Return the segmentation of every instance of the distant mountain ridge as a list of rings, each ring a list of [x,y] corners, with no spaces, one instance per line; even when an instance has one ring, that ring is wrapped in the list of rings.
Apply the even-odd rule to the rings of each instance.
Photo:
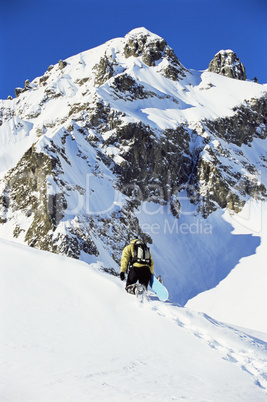
[[[266,178],[267,157],[264,146],[267,134],[266,119],[267,113],[266,92],[267,86],[247,81],[244,67],[235,54],[229,50],[225,59],[219,51],[207,70],[200,72],[185,68],[164,39],[143,28],[137,28],[122,38],[114,39],[98,47],[76,55],[49,67],[42,77],[25,82],[25,88],[16,88],[16,99],[0,100],[0,236],[39,248],[88,261],[103,260],[103,266],[117,270],[123,245],[134,236],[142,236],[150,243],[160,244],[160,239],[155,241],[150,220],[148,231],[143,215],[151,216],[150,205],[169,219],[181,219],[185,200],[192,214],[203,222],[216,211],[227,208],[235,213],[241,210],[250,197],[261,200],[266,199]],[[190,288],[178,301],[183,302],[200,290]],[[160,267],[166,274],[168,262]],[[203,283],[202,289],[211,285]],[[171,254],[175,251],[170,243]]]

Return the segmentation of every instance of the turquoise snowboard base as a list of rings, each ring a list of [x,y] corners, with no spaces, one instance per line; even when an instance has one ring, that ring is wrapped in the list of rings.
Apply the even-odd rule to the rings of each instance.
[[[153,275],[151,275],[150,285],[153,292],[156,294],[159,299],[159,300],[164,301],[168,300],[169,295],[168,292],[168,291],[162,283]]]

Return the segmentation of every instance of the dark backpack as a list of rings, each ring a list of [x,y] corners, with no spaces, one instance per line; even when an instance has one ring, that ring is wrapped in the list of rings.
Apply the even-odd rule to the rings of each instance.
[[[137,262],[138,263],[150,266],[151,265],[151,261],[149,249],[146,244],[141,241],[142,240],[138,240],[134,243],[133,248],[134,252],[130,260],[130,264],[132,265]]]

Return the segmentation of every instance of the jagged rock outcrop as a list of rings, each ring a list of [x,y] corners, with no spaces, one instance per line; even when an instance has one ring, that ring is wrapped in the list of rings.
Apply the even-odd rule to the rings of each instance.
[[[222,50],[216,54],[212,60],[209,65],[208,71],[227,76],[227,77],[241,80],[245,80],[247,79],[246,75],[245,68],[238,57],[237,57],[236,53],[231,50]]]
[[[187,182],[193,167],[193,157],[190,149],[191,139],[190,132],[184,126],[179,127],[175,130],[167,130],[162,134],[159,140],[150,128],[139,123],[140,124],[130,124],[118,129],[115,137],[109,139],[109,145],[114,143],[114,141],[124,144],[125,150],[120,153],[124,160],[120,165],[115,167],[115,172],[120,176],[120,189],[127,195],[133,197],[137,188],[139,201],[153,200],[156,202],[170,202],[174,192]]]
[[[126,43],[124,49],[124,53],[126,58],[132,56],[137,57],[141,56],[142,60],[148,67],[155,66],[157,61],[163,57],[164,51],[167,45],[166,41],[162,38],[156,35],[150,35],[152,34],[144,29],[138,29],[132,31],[126,35]]]
[[[26,88],[16,87],[15,90],[15,96],[18,97],[19,97],[19,95],[27,90]]]
[[[264,139],[267,137],[267,95],[266,95],[258,99],[253,99],[238,107],[234,108],[235,114],[234,116],[217,119],[213,121],[207,121],[206,125],[209,130],[214,133],[220,138],[222,138],[228,142],[238,145],[240,147],[244,144],[249,144],[257,137]]]
[[[139,28],[132,31],[125,37],[126,41],[124,49],[124,53],[126,58],[131,56],[138,57],[140,56],[142,61],[148,66],[152,67],[156,66],[158,62],[162,59],[167,61],[169,63],[162,69],[162,73],[167,77],[173,80],[177,80],[180,78],[185,77],[185,73],[189,71],[182,65],[172,49],[169,47],[164,39],[156,35],[155,35],[143,28]]]
[[[202,216],[206,218],[213,212],[220,208],[226,208],[231,211],[236,213],[241,212],[249,196],[258,200],[264,200],[267,196],[266,188],[260,180],[260,173],[253,165],[248,163],[246,159],[239,154],[241,169],[236,171],[230,167],[226,162],[222,163],[225,157],[235,160],[235,154],[223,149],[220,143],[214,149],[208,145],[204,149],[200,154],[192,175],[190,178],[190,184],[188,188],[188,194],[191,200],[197,207]],[[243,166],[243,175],[241,172]]]
[[[63,59],[60,59],[58,65],[59,65],[59,69],[62,70],[67,66],[67,62],[62,60]],[[51,71],[51,66],[49,69],[48,67],[48,71]]]
[[[94,67],[96,73],[95,75],[95,79],[94,81],[95,85],[100,86],[102,85],[113,76],[114,72],[113,62],[111,61],[105,56],[100,59],[99,63],[97,63]]]
[[[216,138],[216,140],[210,141],[208,143],[199,154],[192,176],[190,178],[190,184],[189,195],[194,203],[199,204],[199,211],[206,217],[218,208],[227,208],[237,213],[241,211],[248,197],[264,200],[267,196],[266,186],[261,181],[261,170],[246,158],[241,148],[244,144],[251,148],[253,140],[257,138],[264,140],[267,138],[267,96],[265,95],[258,99],[252,99],[239,107],[234,108],[235,114],[227,117],[214,120],[207,120],[203,122],[202,129],[207,135],[209,139]],[[259,164],[265,160],[264,153],[260,157]],[[238,147],[232,147],[231,144]],[[237,164],[240,166],[237,170]],[[229,163],[231,160],[233,164]]]

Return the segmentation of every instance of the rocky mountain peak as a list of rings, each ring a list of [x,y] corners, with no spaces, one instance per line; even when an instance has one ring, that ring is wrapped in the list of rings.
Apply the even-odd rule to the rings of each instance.
[[[167,45],[166,41],[158,35],[153,34],[145,28],[138,28],[131,31],[125,36],[126,42],[124,49],[124,53],[126,58],[132,56],[137,57],[142,56],[142,60],[146,65],[151,66],[155,66],[156,61],[158,61],[163,55],[164,50]]]
[[[245,80],[247,79],[244,65],[242,64],[240,60],[237,56],[236,53],[231,50],[221,50],[216,54],[212,60],[209,65],[208,71],[223,75],[232,78],[241,80]]]
[[[161,73],[165,76],[173,80],[178,80],[185,76],[188,71],[180,62],[173,50],[168,46],[166,41],[161,37],[151,32],[145,28],[136,28],[128,33],[125,37],[124,56],[125,54],[126,59],[132,56],[137,57],[141,57],[142,62],[149,67],[154,67],[158,65],[163,61],[165,66],[161,68]]]

